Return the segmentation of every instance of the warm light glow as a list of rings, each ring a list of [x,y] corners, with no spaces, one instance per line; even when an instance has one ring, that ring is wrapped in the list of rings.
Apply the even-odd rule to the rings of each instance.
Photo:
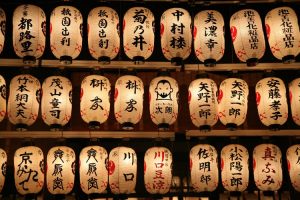
[[[1,171],[0,176],[0,194],[4,186],[5,182],[6,175],[7,165],[7,156],[6,152],[2,149],[0,147],[0,167]]]
[[[293,121],[299,126],[300,126],[300,91],[300,78],[296,78],[298,79],[295,79],[291,82],[289,84],[289,97],[291,109],[292,117]]]
[[[292,185],[296,191],[300,192],[300,164],[299,166],[300,158],[300,147],[299,143],[288,148],[286,154],[287,165],[289,173],[290,180]]]
[[[0,54],[2,53],[4,46],[5,39],[6,25],[6,15],[4,10],[0,8]]]
[[[7,90],[6,86],[6,82],[4,78],[0,74],[0,123],[5,118],[6,114],[6,109],[7,111],[6,105],[7,107],[6,98]]]

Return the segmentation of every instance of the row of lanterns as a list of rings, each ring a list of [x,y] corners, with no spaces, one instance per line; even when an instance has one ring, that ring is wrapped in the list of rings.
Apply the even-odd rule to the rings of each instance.
[[[45,79],[41,87],[39,80],[31,75],[28,74],[16,75],[11,81],[7,109],[9,121],[14,124],[21,130],[33,124],[38,117],[40,103],[41,105],[41,113],[43,121],[53,129],[60,129],[70,121],[72,110],[72,85],[69,79],[61,76],[51,76]],[[244,123],[247,114],[249,89],[247,84],[244,80],[237,78],[228,78],[221,82],[219,90],[215,82],[210,78],[198,78],[191,82],[188,91],[188,100],[191,122],[202,130],[209,130],[217,123],[218,119],[226,126],[230,129],[234,129]],[[90,128],[97,128],[108,119],[110,111],[110,97],[111,85],[109,80],[105,77],[101,75],[89,75],[83,79],[81,86],[80,99],[80,113],[83,120],[89,124]],[[288,115],[288,105],[285,85],[283,81],[276,77],[269,77],[261,80],[255,86],[256,100],[259,117],[263,124],[273,129],[277,129],[287,121]],[[140,120],[143,114],[144,85],[142,81],[139,77],[132,75],[126,75],[118,78],[115,85],[114,102],[114,115],[117,121],[122,125],[124,129],[131,130]],[[149,107],[151,120],[162,130],[166,129],[176,121],[178,116],[179,87],[175,79],[168,76],[162,75],[155,78],[150,82],[149,91]],[[299,107],[300,89],[300,77],[289,83],[289,92],[292,117],[296,124],[300,126],[300,111]],[[0,116],[2,121],[6,114],[6,86],[4,78],[0,76]]]
[[[182,8],[170,8],[163,13],[160,20],[161,49],[165,58],[174,63],[180,63],[188,57],[192,50],[192,41],[194,36],[194,50],[197,58],[207,66],[212,66],[223,57],[225,48],[224,29],[224,20],[222,14],[215,10],[204,10],[195,15],[192,32],[192,20],[188,11]],[[17,7],[13,14],[13,46],[16,54],[26,62],[34,61],[42,56],[45,50],[46,16],[43,10],[35,5],[25,4]],[[51,50],[55,57],[68,64],[80,54],[82,47],[82,30],[83,18],[79,10],[71,6],[58,6],[52,12],[50,18],[50,44]],[[120,49],[119,17],[116,11],[108,7],[98,7],[91,10],[87,17],[88,37],[88,46],[91,56],[102,63],[108,63],[117,56]],[[258,12],[252,9],[244,9],[233,14],[230,19],[230,27],[232,40],[235,52],[240,61],[247,62],[248,67],[256,65],[265,52],[265,42],[262,22]],[[270,48],[274,56],[284,62],[292,62],[299,53],[300,37],[297,16],[294,10],[289,7],[279,7],[268,12],[265,18],[266,31]],[[152,55],[154,47],[154,29],[155,21],[153,13],[146,7],[133,7],[126,12],[123,19],[123,46],[125,54],[137,63],[142,62]],[[0,13],[1,30],[0,35],[0,52],[2,51],[4,43],[6,17],[4,12],[1,8]]]
[[[41,148],[34,146],[26,146],[16,150],[14,157],[14,171],[15,185],[19,193],[23,195],[35,193],[39,193],[44,185],[44,174],[46,174],[46,183],[48,190],[51,194],[67,194],[71,192],[74,186],[75,172],[76,167],[75,162],[76,158],[74,150],[65,146],[59,146],[51,148],[47,155],[47,167],[45,172],[44,156]],[[79,164],[80,186],[85,194],[103,193],[109,184],[110,189],[113,194],[130,194],[135,192],[137,177],[137,157],[135,151],[131,148],[122,146],[112,149],[109,155],[103,147],[97,146],[90,146],[83,148],[79,156]],[[199,144],[192,148],[189,155],[190,161],[190,187],[196,192],[202,192],[206,191],[213,192],[217,188],[219,181],[218,155],[216,149],[212,146],[208,144]],[[281,187],[283,178],[282,169],[282,155],[280,150],[275,144],[260,144],[253,149],[253,168],[255,184],[260,191],[278,191]],[[172,153],[167,147],[152,147],[146,151],[144,158],[144,181],[145,189],[151,194],[165,194],[169,191],[172,184]],[[227,191],[237,191],[241,192],[247,189],[249,182],[249,154],[247,150],[244,146],[237,144],[231,144],[224,147],[221,152],[221,174],[222,184]],[[300,181],[299,177],[300,163],[300,145],[293,145],[286,151],[287,164],[291,182],[296,191],[300,191]],[[3,173],[0,173],[0,193],[2,189],[5,181],[7,156],[4,150],[0,149],[0,164]]]

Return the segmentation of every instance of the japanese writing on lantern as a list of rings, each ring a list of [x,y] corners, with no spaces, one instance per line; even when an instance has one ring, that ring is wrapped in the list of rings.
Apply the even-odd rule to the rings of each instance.
[[[215,158],[214,159],[213,149],[210,147],[206,148],[200,148],[197,154],[198,155],[199,163],[199,172],[200,170],[202,174],[200,178],[200,182],[204,184],[208,185],[209,183],[212,179],[210,172],[211,170],[211,163],[214,162]]]
[[[284,40],[285,48],[292,48],[294,47],[295,39],[293,33],[294,35],[294,29],[290,20],[290,13],[288,9],[281,8],[283,9],[279,9],[278,14],[280,17],[281,15],[281,21],[282,23],[280,25],[282,29],[281,30],[284,35],[283,42]]]
[[[234,116],[234,118],[236,118],[241,115],[241,108],[239,108],[239,107],[244,105],[246,102],[245,96],[246,84],[243,82],[239,80],[234,80],[234,82],[230,85],[232,85],[231,90],[230,103],[232,106],[233,107],[229,107],[229,116]]]
[[[51,92],[50,93],[51,97],[51,101],[49,103],[51,106],[50,112],[52,117],[57,118],[55,119],[60,119],[61,107],[60,107],[62,102],[61,101],[60,96],[61,98],[63,87],[63,83],[61,79],[59,78],[52,78],[51,84],[50,84],[49,88],[51,88]]]
[[[163,114],[163,113],[172,115],[173,111],[173,104],[174,104],[172,99],[174,90],[171,84],[168,80],[163,79],[159,81],[158,82],[155,88],[156,98],[155,110],[155,114]]]
[[[18,85],[16,91],[15,101],[16,105],[16,111],[15,115],[17,119],[25,119],[31,116],[27,116],[26,111],[29,107],[26,105],[29,103],[30,99],[29,100],[30,96],[29,95],[31,91],[29,89],[28,85],[33,83],[33,80],[26,76],[19,76],[18,80],[17,78]]]
[[[272,115],[270,117],[275,120],[279,120],[278,119],[283,116],[282,115],[280,111],[281,101],[280,102],[281,94],[279,88],[280,84],[279,80],[271,78],[272,79],[267,82],[267,86],[269,87],[268,94],[268,99],[270,99],[270,103],[269,107],[272,111]]]
[[[215,94],[213,82],[209,83],[201,82],[199,84],[197,93],[198,99],[199,104],[198,104],[200,108],[199,113],[199,117],[207,119],[211,114],[211,106],[214,105],[216,99],[215,98],[214,94]]]
[[[239,188],[239,186],[243,184],[242,172],[243,168],[243,162],[242,164],[243,157],[243,153],[244,151],[240,148],[236,146],[235,147],[230,149],[229,159],[230,161],[230,167],[229,169],[231,173],[231,177],[230,182],[231,186],[236,186],[234,187]]]
[[[275,183],[273,176],[276,172],[274,165],[275,163],[280,162],[276,159],[277,153],[276,149],[268,146],[264,149],[264,153],[262,157],[261,158],[266,161],[264,164],[264,168],[262,169],[262,173],[264,177],[262,183],[263,184],[265,184],[270,185]]]
[[[129,92],[132,92],[133,90],[133,94],[134,96],[137,92],[142,90],[142,85],[140,81],[138,80],[128,80],[125,84],[125,89],[129,90]],[[138,102],[133,98],[129,99],[124,103],[128,104],[126,106],[125,111],[130,112],[137,111],[137,108],[135,107]]]
[[[297,156],[297,160],[296,164],[300,165],[300,149],[297,145],[295,152],[296,156]]]
[[[62,35],[61,44],[65,46],[70,46],[71,41],[69,29],[68,29],[71,24],[71,18],[70,18],[72,15],[71,10],[68,8],[63,8],[61,11],[61,13],[63,16],[61,23],[62,23],[62,28],[61,33]]]
[[[204,25],[205,33],[204,31],[205,41],[206,39],[205,43],[208,49],[211,51],[214,49],[215,45],[219,44],[218,43],[216,40],[217,36],[217,31],[218,27],[216,26],[217,22],[216,17],[215,19],[214,12],[212,11],[210,11],[206,13],[205,26]]]
[[[22,13],[23,15],[18,25],[20,31],[19,38],[19,42],[21,43],[22,49],[22,53],[26,52],[30,52],[34,50],[31,47],[32,44],[31,39],[36,37],[34,36],[33,36],[31,31],[33,26],[32,21],[32,20],[28,15],[28,5],[24,5],[24,9]]]
[[[133,152],[124,152],[123,162],[124,161],[128,162],[127,161],[133,166],[136,161],[135,158],[136,160],[136,154]],[[134,173],[130,172],[131,173],[123,173],[124,180],[127,182],[128,181],[133,181],[134,179]]]
[[[99,29],[98,33],[99,39],[99,47],[103,49],[107,49],[109,44],[109,40],[106,33],[106,29],[108,24],[107,19],[108,18],[107,11],[102,9],[100,9],[98,13],[99,20],[98,25]]]
[[[148,29],[150,28],[150,24],[149,20],[147,20],[146,12],[148,10],[140,8],[142,9],[135,9],[134,14],[132,17],[133,19],[134,27],[131,28],[133,28],[133,32],[132,45],[133,45],[141,51],[143,51],[145,43],[146,45],[147,43],[144,38],[143,33],[145,32],[145,28]]]
[[[244,16],[247,20],[247,24],[246,28],[248,29],[249,40],[250,48],[256,50],[254,49],[258,49],[258,45],[259,39],[258,41],[257,24],[255,22],[255,14],[253,10],[247,10],[245,11],[244,12]]]
[[[183,16],[184,16],[184,12],[183,12],[180,10],[176,9],[172,14],[175,20],[174,21],[171,25],[171,29],[170,33],[172,36],[171,40],[170,41],[170,47],[172,47],[174,49],[183,49],[185,46],[186,48],[186,42],[184,37],[183,37],[185,32],[184,29],[185,29],[185,25],[181,22],[180,18]]]
[[[98,161],[96,157],[98,153],[95,149],[91,148],[86,151],[86,158],[87,158],[85,163],[83,163],[81,164],[88,165],[88,167],[85,173],[88,177],[87,183],[88,187],[88,191],[89,190],[93,188],[98,189],[97,174],[97,166],[99,161]]]
[[[95,78],[90,80],[90,84],[89,86],[93,88],[99,88],[100,91],[104,91],[108,92],[109,87],[108,86],[108,80],[106,79],[97,79]],[[103,106],[101,105],[103,100],[102,101],[101,96],[93,96],[91,100],[90,98],[90,110],[96,110],[101,109],[99,110],[104,110]]]
[[[169,160],[170,158],[169,151],[165,150],[160,150],[162,151],[156,151],[154,154],[154,163],[150,163],[155,165],[154,166],[155,170],[153,176],[152,188],[158,190],[165,189],[166,180],[164,179],[166,178],[164,172],[165,172],[164,168],[169,168]]]

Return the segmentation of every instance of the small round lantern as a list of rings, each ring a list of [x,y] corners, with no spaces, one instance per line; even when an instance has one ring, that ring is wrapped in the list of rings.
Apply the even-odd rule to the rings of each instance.
[[[6,152],[2,149],[0,147],[0,194],[4,186],[5,182],[6,175],[7,165],[7,156]]]
[[[0,122],[3,121],[4,118],[6,114],[7,105],[5,104],[7,104],[6,99],[6,82],[4,78],[0,75]]]
[[[292,117],[294,122],[299,126],[300,126],[300,103],[299,105],[300,97],[300,78],[296,78],[298,79],[294,79],[291,83],[290,81],[289,88],[289,94]]]
[[[290,180],[294,189],[299,192],[300,190],[300,151],[300,147],[299,143],[288,148],[286,153],[287,165],[289,173]]]
[[[5,39],[6,25],[6,15],[3,9],[0,8],[0,54],[2,53],[4,46]]]

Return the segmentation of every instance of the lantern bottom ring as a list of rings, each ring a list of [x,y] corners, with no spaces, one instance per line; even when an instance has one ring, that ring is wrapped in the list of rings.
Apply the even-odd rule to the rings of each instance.
[[[60,58],[60,62],[63,64],[72,64],[72,57],[70,56],[61,56]]]
[[[284,56],[282,59],[283,63],[285,64],[289,64],[295,62],[295,56],[293,55],[286,55],[288,56]]]
[[[214,59],[208,59],[204,60],[204,66],[207,67],[212,67],[216,66],[216,60]]]
[[[158,124],[158,130],[161,131],[165,131],[169,130],[170,125],[167,123],[162,123]]]
[[[32,56],[24,56],[23,59],[23,63],[26,65],[32,65],[36,63],[36,57]]]
[[[21,124],[16,124],[16,130],[19,131],[27,131],[28,127],[28,125],[20,123]]]
[[[226,123],[226,128],[231,131],[235,131],[237,128],[237,124],[233,123],[228,123],[227,125]]]
[[[279,124],[271,124],[269,127],[270,130],[275,131],[279,131],[280,130],[280,126],[282,125]]]
[[[247,66],[249,67],[253,67],[257,65],[258,63],[258,58],[249,58],[251,59],[247,59],[246,63],[247,61]]]
[[[134,56],[133,58],[134,64],[138,64],[136,65],[140,64],[144,64],[145,62],[145,58],[142,56]]]
[[[211,131],[211,126],[207,125],[203,125],[199,127],[199,130],[204,132],[208,132]]]
[[[96,121],[92,121],[88,123],[88,125],[89,129],[95,130],[93,129],[99,129],[100,127],[100,122]]]
[[[98,58],[98,63],[105,65],[110,64],[111,60],[110,57],[106,56],[102,56]]]
[[[61,131],[62,130],[62,126],[59,124],[51,124],[50,127],[50,131]]]
[[[181,66],[183,63],[183,59],[180,57],[175,57],[171,58],[171,64],[174,66]]]
[[[134,128],[134,124],[130,122],[126,122],[122,124],[122,129],[125,130],[133,130]]]

